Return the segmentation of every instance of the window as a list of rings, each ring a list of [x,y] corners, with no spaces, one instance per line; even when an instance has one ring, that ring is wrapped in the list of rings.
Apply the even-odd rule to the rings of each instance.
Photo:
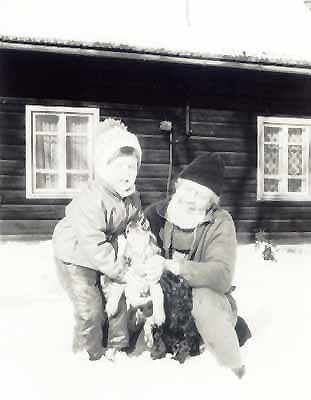
[[[258,117],[258,160],[257,183],[257,200],[311,200],[310,169],[311,165],[310,160],[310,151],[311,119],[295,118],[286,118]]]
[[[26,106],[26,198],[70,198],[81,189],[94,174],[92,160],[94,133],[99,120],[99,110],[94,108],[49,107],[43,106]]]

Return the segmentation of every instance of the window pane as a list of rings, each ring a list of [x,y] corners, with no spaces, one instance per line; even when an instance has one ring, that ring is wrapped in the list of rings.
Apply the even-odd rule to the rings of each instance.
[[[59,116],[55,115],[36,115],[35,118],[35,127],[36,131],[45,132],[57,132],[58,130]]]
[[[53,135],[36,135],[36,169],[57,169],[58,163],[57,146],[58,140],[57,136]]]
[[[278,143],[279,141],[279,134],[281,130],[281,128],[279,127],[273,127],[265,126],[264,129],[264,141],[267,142]]]
[[[87,148],[87,136],[66,136],[66,169],[88,169]]]
[[[267,175],[274,175],[279,173],[279,145],[265,144],[264,147],[264,174]]]
[[[302,135],[303,129],[301,128],[288,128],[288,143],[295,144],[301,144],[302,142]]]
[[[302,190],[302,179],[289,179],[288,182],[288,192],[301,192]]]
[[[85,133],[88,131],[88,127],[89,117],[87,116],[67,116],[66,119],[66,131],[69,133]]]
[[[279,190],[279,180],[277,179],[271,179],[267,178],[269,179],[264,179],[264,192],[278,192]]]
[[[88,180],[88,174],[73,174],[69,173],[71,174],[67,174],[67,188],[70,189],[81,189],[87,184]]]
[[[58,176],[55,174],[36,173],[36,189],[54,189],[58,187]]]
[[[302,175],[302,146],[296,145],[289,145],[288,148],[288,174],[291,175]]]

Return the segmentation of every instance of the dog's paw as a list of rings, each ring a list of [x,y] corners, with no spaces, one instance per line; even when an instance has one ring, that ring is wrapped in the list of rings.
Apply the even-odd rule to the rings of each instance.
[[[152,334],[153,328],[153,319],[154,318],[150,317],[148,319],[147,317],[144,327],[144,339],[146,344],[149,349],[151,349],[153,345],[153,332]]]
[[[165,314],[164,309],[160,308],[162,309],[155,309],[152,316],[154,325],[159,326],[160,326],[164,323],[166,318]]]

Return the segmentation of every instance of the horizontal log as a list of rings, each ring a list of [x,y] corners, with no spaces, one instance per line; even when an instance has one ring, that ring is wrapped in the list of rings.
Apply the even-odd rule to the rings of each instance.
[[[18,176],[4,175],[0,175],[0,189],[12,189],[21,190],[25,189],[25,176]]]
[[[134,123],[136,119],[154,120],[160,120],[168,113],[170,108],[146,105],[124,104],[123,105],[115,103],[96,103],[100,109],[100,117],[105,118],[106,116],[125,119],[132,120]],[[172,107],[171,110],[175,110]]]
[[[244,165],[246,166],[226,166],[225,169],[225,179],[235,178],[243,180],[248,179],[255,179],[257,176],[257,168],[253,166],[251,169],[248,165]]]
[[[194,137],[189,141],[191,146],[195,148],[204,147],[210,148],[210,151],[222,152],[227,153],[225,152],[249,153],[253,153],[253,154],[257,152],[257,136],[255,135],[253,139],[251,138],[244,138],[234,137],[232,133],[232,137],[224,137],[226,138],[220,137]]]
[[[37,220],[58,220],[64,217],[65,213],[65,205],[2,205],[0,208],[0,220],[30,220],[28,219]]]
[[[238,231],[247,232],[255,232],[260,230],[276,232],[298,232],[311,231],[311,220],[300,220],[296,219],[290,220],[279,220],[261,219],[256,220],[235,220],[235,224]]]
[[[15,129],[9,129],[1,128],[0,126],[0,144],[3,145],[21,145],[25,146],[26,140],[25,128]]]
[[[166,191],[167,184],[167,180],[166,179],[156,178],[138,178],[136,182],[136,186],[138,191],[141,192],[153,191],[153,192],[157,191],[164,192]]]
[[[311,244],[311,232],[269,232],[269,239],[276,245],[292,245]],[[237,234],[238,244],[246,244],[255,243],[255,234],[250,232],[238,232]],[[238,269],[239,262],[237,266]]]
[[[247,166],[226,166],[225,169],[225,178],[226,182],[231,179],[233,178],[241,180],[244,182],[247,179],[256,179],[257,173],[257,168],[250,168],[246,165]],[[174,165],[173,170],[173,176],[176,177],[187,164],[182,164],[178,165]]]
[[[166,198],[166,193],[164,192],[141,192],[140,194],[142,206],[144,208],[151,204],[155,202]]]
[[[13,129],[25,129],[25,112],[23,113],[6,113],[0,112],[0,129],[8,129],[6,128]]]
[[[221,203],[224,207],[228,207],[228,206],[232,207],[235,205],[242,205],[240,204],[249,205],[255,205],[257,201],[257,197],[256,193],[248,192],[226,192],[222,194],[221,199]]]
[[[232,152],[239,152],[256,153],[257,148],[256,137],[253,141],[242,138],[216,137],[192,136],[188,139],[184,141],[183,139],[183,135],[177,135],[172,139],[177,141],[181,139],[182,141],[173,144],[174,151],[203,151]],[[169,149],[170,142],[169,141],[169,135],[160,131],[159,133],[152,135],[137,135],[142,149],[149,149],[153,150],[158,149]]]
[[[48,205],[67,205],[72,199],[36,199],[32,198],[30,199],[26,199],[26,195],[25,190],[0,190],[0,206],[3,205]],[[140,195],[144,204],[153,202],[166,197],[166,192],[154,191],[148,191],[144,192],[140,192]]]
[[[274,244],[300,244],[298,245],[305,244],[310,244],[311,242],[311,232],[303,231],[305,232],[269,232],[269,239],[273,241]]]
[[[273,219],[283,220],[292,219],[308,219],[311,214],[311,203],[308,207],[290,206],[276,206],[274,207],[264,206],[259,203],[252,207],[241,205],[231,206],[225,207],[226,210],[230,212],[234,219]]]
[[[100,107],[101,110],[105,110],[109,113],[109,110],[115,111],[121,110],[126,111],[144,110],[150,112],[159,112],[164,110],[164,108],[160,106],[150,106],[135,104],[115,103],[111,103],[96,101],[97,102],[91,101],[70,100],[66,99],[40,99],[28,97],[8,97],[0,96],[0,107],[5,111],[13,111],[18,112],[23,111],[25,104],[34,105],[39,104],[49,106],[49,105],[56,106],[84,107]],[[170,111],[175,109],[170,107]]]
[[[233,179],[231,180],[227,178],[224,184],[223,191],[224,193],[229,192],[240,192],[245,193],[249,192],[256,193],[257,189],[257,183],[252,180],[244,179]]]
[[[224,162],[226,167],[241,166],[252,168],[257,168],[257,160],[256,155],[251,153],[233,152],[220,152],[223,156]],[[185,165],[189,163],[194,160],[198,156],[204,154],[208,151],[212,151],[212,149],[208,149],[204,151],[191,150],[190,148],[182,149],[178,148],[175,149],[173,158],[174,160],[174,165]]]
[[[147,150],[169,150],[169,136],[163,132],[159,132],[159,133],[152,135],[137,135],[140,144],[142,148],[143,153]]]
[[[23,145],[0,145],[0,159],[3,160],[25,160],[26,147]]]
[[[256,180],[245,177],[246,178],[241,177],[241,179],[226,177],[224,184],[223,191],[225,193],[231,192],[232,193],[237,192],[248,193],[248,192],[252,193],[256,193],[257,189],[257,185]],[[174,169],[174,172],[173,177],[171,182],[171,186],[173,189],[177,178],[177,173]],[[151,185],[152,187],[152,182]]]
[[[72,200],[68,199],[26,199],[26,194],[25,190],[0,190],[0,208],[2,203],[2,205],[9,204],[13,204],[20,205],[27,204],[31,205],[32,204],[37,205],[35,204],[52,205],[65,205],[67,204]]]
[[[210,109],[195,108],[191,108],[191,120],[197,122],[202,122],[207,121],[215,123],[234,123],[254,125],[257,123],[257,118],[255,114],[241,111],[214,110]]]
[[[1,175],[8,175],[21,176],[25,175],[25,161],[19,160],[0,160],[0,171]]]
[[[6,113],[10,112],[21,113],[25,110],[25,105],[28,104],[27,99],[17,98],[1,97],[0,95],[0,113]]]
[[[214,137],[219,138],[237,138],[244,139],[250,142],[256,142],[257,138],[257,125],[241,125],[230,123],[217,123],[209,121],[201,122],[197,122],[191,121],[191,128],[193,137],[198,137],[196,136],[213,138]]]
[[[142,162],[146,164],[154,164],[158,163],[162,164],[169,163],[169,150],[145,150],[142,155]]]
[[[0,235],[10,235],[33,234],[51,234],[53,231],[58,220],[0,220]]]

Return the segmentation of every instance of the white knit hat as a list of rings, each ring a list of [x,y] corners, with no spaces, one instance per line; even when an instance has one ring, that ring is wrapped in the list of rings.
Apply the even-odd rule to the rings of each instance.
[[[108,163],[119,150],[124,147],[128,147],[132,148],[137,151],[138,161],[138,167],[141,163],[142,153],[141,147],[136,136],[128,131],[126,126],[119,120],[117,120],[110,118],[108,118],[104,120],[104,122],[100,123],[99,131],[96,139],[95,150],[95,159],[100,158],[102,163]]]

